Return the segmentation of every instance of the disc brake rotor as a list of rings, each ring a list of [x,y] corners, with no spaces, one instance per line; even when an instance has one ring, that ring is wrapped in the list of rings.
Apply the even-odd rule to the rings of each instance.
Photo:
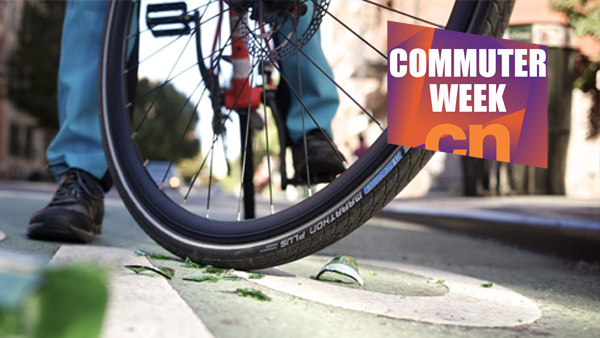
[[[259,34],[249,32],[248,21],[248,16],[257,17],[247,11],[242,15],[242,19],[247,24],[241,24],[241,32],[244,37],[244,42],[249,53],[255,58],[268,60],[271,62],[277,62],[288,58],[293,55],[306,44],[316,33],[329,6],[331,0],[317,0],[313,2],[313,11],[309,11],[304,15],[311,15],[311,20],[308,26],[304,29],[300,30],[297,24],[301,14],[297,11],[293,12],[287,11],[280,14],[276,19],[269,23],[269,28]],[[292,26],[291,31],[287,34],[280,33],[280,29],[290,21]],[[264,45],[260,45],[264,41],[272,41],[270,40],[279,41],[273,48],[269,49]]]

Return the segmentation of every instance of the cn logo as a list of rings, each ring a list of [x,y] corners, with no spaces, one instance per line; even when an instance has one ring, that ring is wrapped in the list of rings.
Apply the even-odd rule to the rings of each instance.
[[[469,156],[479,158],[483,158],[483,141],[486,136],[491,136],[495,137],[496,143],[496,160],[506,162],[510,162],[510,134],[508,129],[504,126],[500,124],[491,124],[484,127],[481,125],[469,125]],[[449,135],[455,140],[466,140],[467,138],[463,130],[456,125],[450,124],[440,124],[431,129],[426,138],[425,148],[430,150],[439,151],[439,140],[443,137]],[[467,149],[454,149],[452,153],[460,155],[467,155]]]

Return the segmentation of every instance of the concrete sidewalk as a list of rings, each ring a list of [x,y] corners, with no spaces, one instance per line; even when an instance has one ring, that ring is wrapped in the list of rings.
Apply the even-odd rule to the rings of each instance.
[[[451,231],[456,231],[496,240],[547,253],[578,259],[600,262],[600,200],[580,200],[559,196],[468,197],[442,195],[430,195],[423,198],[413,199],[397,199],[381,211],[380,216],[437,227]]]

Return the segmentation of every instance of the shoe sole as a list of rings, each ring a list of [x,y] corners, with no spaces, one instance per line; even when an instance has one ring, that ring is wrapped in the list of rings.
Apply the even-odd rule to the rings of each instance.
[[[31,239],[50,241],[75,242],[80,243],[90,243],[92,240],[94,235],[101,233],[101,224],[96,224],[92,225],[92,231],[88,231],[67,223],[63,217],[49,217],[42,222],[29,224],[27,231],[27,236]]]

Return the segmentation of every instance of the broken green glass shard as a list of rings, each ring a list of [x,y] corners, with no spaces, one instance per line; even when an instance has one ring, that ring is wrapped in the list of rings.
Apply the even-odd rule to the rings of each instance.
[[[334,258],[329,261],[323,266],[319,272],[316,277],[317,280],[322,280],[321,276],[328,272],[333,273],[339,274],[347,277],[355,281],[362,286],[364,284],[363,280],[359,274],[358,265],[355,259],[349,256],[340,256]]]
[[[175,270],[165,267],[155,266],[147,265],[149,266],[137,265],[126,265],[125,267],[133,271],[137,274],[141,274],[147,272],[152,272],[162,276],[168,279],[172,279],[175,273]]]
[[[243,280],[242,278],[234,275],[224,275],[220,277],[220,278],[227,281],[239,281]]]
[[[265,277],[265,274],[257,273],[252,273],[248,275],[248,278],[251,279],[261,279]]]
[[[136,256],[143,256],[154,259],[161,260],[176,260],[176,259],[166,255],[161,254],[151,253],[145,252],[140,250],[136,250],[135,253]]]
[[[187,276],[183,278],[183,280],[197,282],[212,282],[212,283],[216,282],[220,280],[220,278],[214,275],[196,275],[194,276]]]
[[[206,265],[205,271],[206,273],[219,274],[226,274],[231,272],[233,270],[231,269],[221,268],[217,268],[209,265],[207,267]]]
[[[429,284],[444,284],[445,280],[439,280],[431,279],[426,282]]]
[[[200,269],[205,267],[205,266],[198,264],[192,261],[191,261],[189,257],[186,257],[185,262],[184,260],[185,267],[192,268]]]
[[[480,285],[482,286],[480,287],[487,288],[491,288],[493,285],[493,283],[484,283]]]
[[[244,297],[250,298],[261,301],[271,301],[271,298],[259,290],[252,288],[238,288],[237,290],[236,288],[236,293]]]

